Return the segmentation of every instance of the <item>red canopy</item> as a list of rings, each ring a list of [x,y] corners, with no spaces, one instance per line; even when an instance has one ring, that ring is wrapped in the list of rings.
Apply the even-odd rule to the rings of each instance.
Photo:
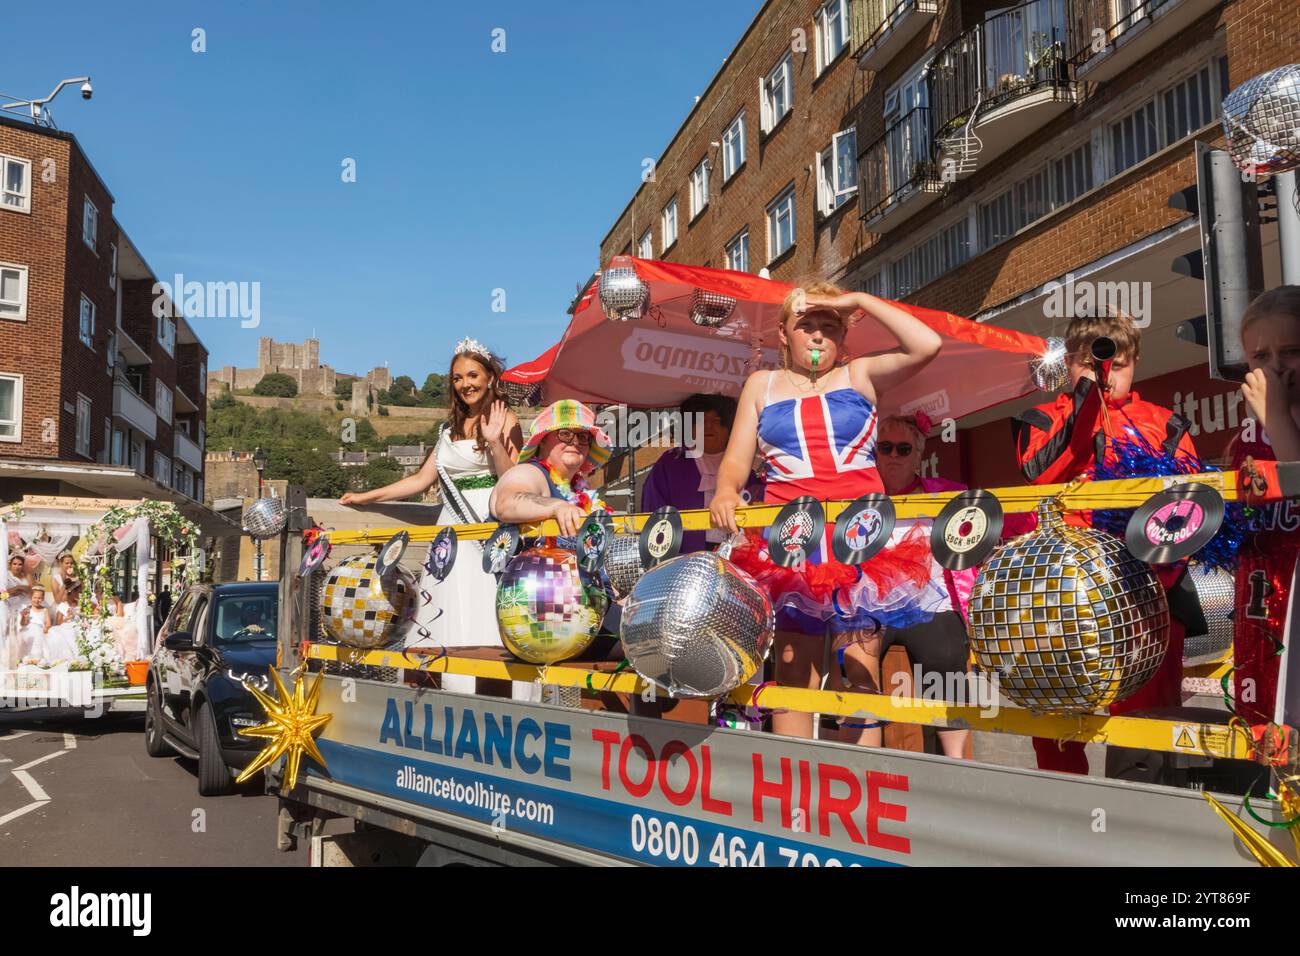
[[[631,264],[649,291],[649,307],[641,319],[611,322],[603,313],[595,277],[574,306],[572,319],[559,343],[534,361],[510,369],[503,378],[521,384],[541,384],[544,403],[566,398],[599,404],[625,404],[636,407],[674,407],[697,391],[737,395],[748,375],[759,368],[777,368],[780,307],[792,286],[746,273],[621,257],[617,265]],[[896,303],[939,333],[945,341],[940,355],[916,376],[880,399],[883,411],[925,410],[932,418],[961,417],[1034,391],[1028,364],[1047,350],[1042,338],[976,322],[944,312]],[[854,356],[895,349],[897,342],[879,323],[868,319],[858,322],[847,335],[846,350]],[[691,315],[704,292],[736,301],[728,316],[717,329],[696,324]]]

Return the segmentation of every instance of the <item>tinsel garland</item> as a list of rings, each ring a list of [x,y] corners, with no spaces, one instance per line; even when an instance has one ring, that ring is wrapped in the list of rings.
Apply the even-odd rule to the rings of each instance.
[[[1111,442],[1104,462],[1093,467],[1088,474],[1091,479],[1097,481],[1139,477],[1186,475],[1219,470],[1191,455],[1177,453],[1172,455],[1154,447],[1139,434]],[[1212,569],[1233,569],[1245,537],[1248,515],[1246,506],[1238,502],[1225,502],[1225,512],[1223,524],[1213,538],[1189,559]],[[1093,526],[1122,538],[1134,509],[1105,509],[1092,512]]]

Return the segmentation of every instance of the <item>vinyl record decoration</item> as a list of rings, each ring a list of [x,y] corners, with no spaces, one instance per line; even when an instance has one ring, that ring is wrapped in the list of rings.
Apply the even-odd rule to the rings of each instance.
[[[979,565],[992,554],[1000,539],[1004,520],[1002,508],[995,496],[985,490],[971,490],[957,494],[940,512],[934,520],[931,531],[931,551],[937,563],[948,570],[964,570]]]
[[[382,576],[376,570],[378,555],[364,554],[347,559],[331,570],[324,584],[321,610],[323,627],[328,636],[341,643],[358,648],[376,648],[392,643],[402,635],[402,628],[409,620],[416,588],[414,577],[398,565]]]
[[[314,541],[306,551],[300,564],[299,577],[306,577],[318,569],[327,557],[332,549],[329,539],[318,534]]]
[[[885,547],[895,526],[896,512],[891,498],[883,494],[871,494],[858,498],[842,511],[836,520],[832,538],[832,550],[834,558],[844,564],[855,565],[865,562]]]
[[[767,532],[768,549],[772,562],[781,567],[793,567],[806,560],[809,554],[820,546],[825,527],[825,516],[820,501],[810,496],[801,496],[786,504],[779,512]]]
[[[591,574],[597,573],[603,565],[613,536],[612,520],[607,512],[595,511],[586,518],[577,538],[579,566],[584,573]]]
[[[408,532],[403,530],[398,532],[391,537],[379,551],[376,566],[376,572],[381,578],[390,570],[399,564],[409,545],[410,537]]]
[[[677,509],[670,506],[664,506],[657,509],[649,516],[639,536],[640,554],[643,568],[648,569],[677,556],[680,552],[683,535],[683,527],[680,514]]]
[[[1195,482],[1187,482],[1155,494],[1134,512],[1127,525],[1125,539],[1130,553],[1140,560],[1152,564],[1169,564],[1191,557],[1212,539],[1223,523],[1225,511],[1224,499],[1215,488]]]
[[[668,690],[670,694],[710,698],[725,694],[749,680],[761,665],[772,644],[775,625],[770,599],[748,574],[713,552],[697,552],[677,557],[647,571],[632,590],[623,610],[620,637],[629,662],[640,676]]]
[[[509,562],[520,549],[520,539],[518,526],[511,524],[500,524],[488,540],[483,550],[482,561],[482,568],[485,573],[498,574],[502,573]]]
[[[1100,530],[1065,525],[1062,505],[1054,498],[1039,503],[1037,529],[1003,544],[984,564],[972,590],[968,613],[971,649],[980,668],[996,675],[1000,695],[1037,713],[1072,714],[1089,712],[1126,698],[1143,686],[1159,667],[1167,650],[1170,618],[1165,592],[1149,567],[1133,557],[1119,538]]]
[[[445,580],[454,565],[458,550],[458,536],[455,528],[445,527],[435,537],[430,545],[424,566],[425,571],[438,582]]]

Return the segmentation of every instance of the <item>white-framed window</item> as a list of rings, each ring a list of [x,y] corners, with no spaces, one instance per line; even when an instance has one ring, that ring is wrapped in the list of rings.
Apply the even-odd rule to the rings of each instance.
[[[28,273],[27,267],[14,264],[0,263],[0,319],[26,320]]]
[[[1107,130],[1107,140],[1110,152],[1109,175],[1115,176],[1195,131],[1219,119],[1223,94],[1223,57],[1215,57],[1211,62],[1164,90],[1109,126]]]
[[[116,329],[109,332],[106,350],[106,369],[110,377],[113,376],[117,357],[117,338]]]
[[[169,426],[173,420],[173,398],[171,390],[159,380],[155,382],[155,408],[158,415]]]
[[[726,244],[725,248],[726,268],[735,271],[748,272],[750,259],[749,250],[749,231],[747,227]]]
[[[204,421],[199,421],[198,426],[198,431],[197,442],[201,455],[204,451],[206,442],[206,430]]]
[[[79,338],[86,346],[94,349],[94,339],[96,311],[94,303],[82,293],[80,300]]]
[[[664,208],[661,213],[661,231],[662,251],[667,251],[678,239],[678,203],[675,196]]]
[[[31,165],[29,161],[5,155],[0,155],[0,207],[30,213],[31,187]]]
[[[860,291],[879,297],[884,297],[885,293],[884,272],[880,270],[862,280],[860,284]]]
[[[89,248],[94,252],[97,247],[99,213],[97,209],[89,198],[85,196],[83,208],[83,239]]]
[[[760,82],[761,126],[764,133],[770,132],[792,108],[792,54],[788,52]]]
[[[199,364],[198,389],[200,396],[206,395],[206,385],[207,369],[206,362],[204,361]]]
[[[790,184],[772,203],[767,206],[767,222],[768,262],[773,261],[791,248],[795,242],[795,196],[794,185]]]
[[[116,243],[110,243],[110,268],[109,285],[110,289],[116,289],[118,269],[118,251]]]
[[[1089,141],[1062,157],[1053,161],[1051,165],[1052,187],[1052,209],[1058,208],[1072,201],[1093,187],[1093,162],[1091,142]]]
[[[134,439],[130,442],[129,449],[129,466],[139,474],[144,474],[144,443],[142,439]]]
[[[157,319],[157,334],[160,343],[169,356],[175,356],[176,322],[172,316],[164,315]]]
[[[891,297],[900,299],[959,266],[972,256],[969,219],[964,217],[944,228],[910,250],[890,265]]]
[[[708,204],[709,198],[709,161],[706,156],[695,168],[690,175],[690,216],[693,221]]]
[[[92,404],[89,398],[78,393],[76,404],[76,453],[87,458],[91,458],[91,438]]]
[[[22,441],[23,375],[0,372],[0,441],[16,443]]]
[[[848,46],[850,38],[850,28],[848,14],[848,0],[829,0],[815,14],[817,69],[819,74]]]
[[[181,470],[178,490],[187,496],[193,498],[193,475],[187,470]]]
[[[155,450],[154,465],[154,473],[153,477],[159,482],[167,487],[171,487],[172,481],[172,471],[170,458]]]
[[[831,143],[819,155],[817,166],[818,176],[818,208],[823,215],[829,214],[849,200],[857,192],[856,127],[835,133]]]
[[[653,259],[652,230],[647,228],[638,241],[637,248],[637,257],[644,259]]]
[[[110,454],[112,433],[111,419],[106,418],[104,425],[104,440],[100,454],[100,463],[108,463],[108,459]]]
[[[728,181],[744,164],[746,155],[745,150],[745,114],[743,109],[729,125],[723,135],[721,143],[723,170],[723,182]]]
[[[128,445],[126,438],[126,434],[123,430],[115,428],[112,433],[109,456],[109,463],[115,465],[122,465],[127,463]]]

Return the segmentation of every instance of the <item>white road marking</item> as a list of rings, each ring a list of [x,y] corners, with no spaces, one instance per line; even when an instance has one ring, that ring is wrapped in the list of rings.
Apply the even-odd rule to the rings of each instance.
[[[77,744],[75,735],[66,732],[63,734],[64,742],[64,749],[67,750],[76,748]]]
[[[0,816],[0,826],[3,826],[9,822],[31,811],[39,808],[47,804],[51,800],[36,801],[2,816]]]
[[[31,775],[24,770],[18,769],[13,772],[14,776],[28,792],[34,801],[49,802],[51,799],[48,794],[35,780]]]
[[[24,736],[30,735],[33,731],[15,731],[7,734],[0,738],[1,739],[6,741],[18,739]]]
[[[17,768],[13,772],[16,776],[22,771],[51,759],[61,756],[68,751],[60,750],[48,753]]]

